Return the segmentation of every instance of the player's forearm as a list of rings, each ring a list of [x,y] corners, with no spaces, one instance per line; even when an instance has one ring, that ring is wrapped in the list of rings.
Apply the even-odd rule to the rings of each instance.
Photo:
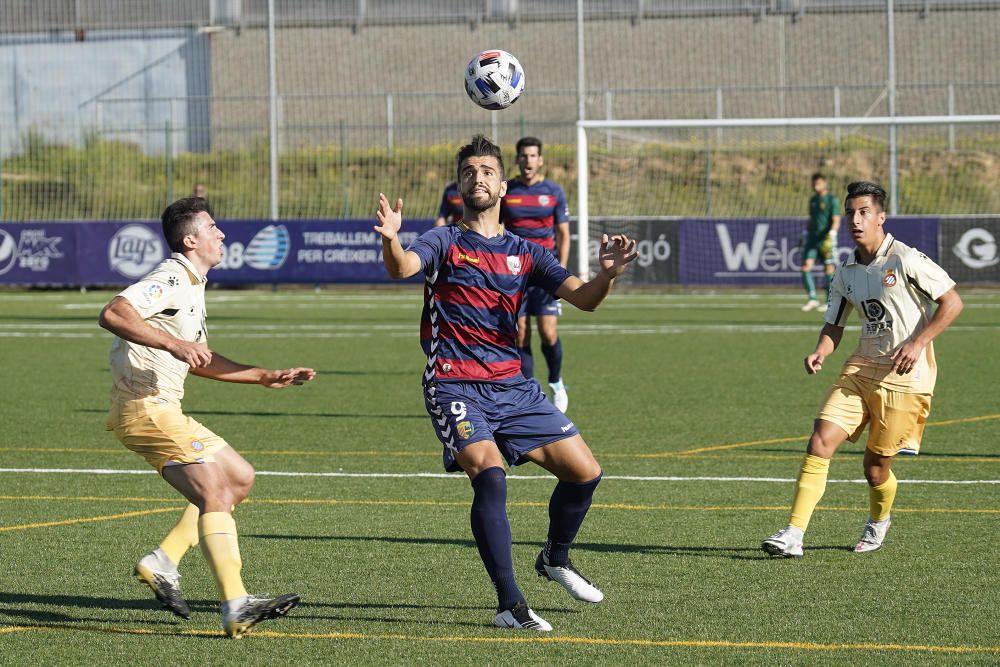
[[[932,317],[925,328],[915,333],[912,339],[923,346],[927,345],[951,325],[963,309],[964,305],[956,290],[952,289],[942,296]]]
[[[585,282],[573,276],[567,279],[555,294],[564,299],[578,309],[586,311],[595,311],[610,292],[614,281],[603,271],[599,271],[592,280]]]
[[[99,325],[123,340],[150,348],[169,351],[171,344],[175,339],[164,331],[155,328],[148,324],[125,298],[118,296],[102,309],[99,319]]]
[[[844,329],[835,325],[825,324],[819,336],[814,352],[826,357],[832,354],[838,347],[842,338]]]
[[[557,257],[561,265],[565,268],[568,264],[570,249],[570,235],[564,230],[560,228],[556,232]]]
[[[420,268],[420,262],[415,253],[406,252],[399,241],[397,236],[390,239],[383,237],[382,241],[383,249],[383,263],[390,277],[397,279],[407,278],[416,274]]]
[[[200,377],[226,382],[252,384],[259,384],[266,374],[266,369],[235,362],[219,354],[215,353],[208,365],[200,368],[192,368],[190,372]]]
[[[831,226],[831,233],[836,234],[839,230],[841,223],[841,216],[833,216]]]

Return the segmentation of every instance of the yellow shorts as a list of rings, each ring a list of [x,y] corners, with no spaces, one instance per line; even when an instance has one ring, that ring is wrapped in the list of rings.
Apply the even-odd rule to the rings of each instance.
[[[833,386],[819,411],[818,418],[836,424],[849,434],[848,439],[856,443],[866,425],[871,423],[866,448],[882,456],[895,456],[903,447],[918,450],[931,405],[931,395],[894,391],[886,388],[876,381],[850,374],[840,376]]]
[[[126,448],[143,456],[147,462],[161,473],[164,466],[171,464],[207,463],[215,461],[215,453],[229,445],[226,441],[195,420],[183,414],[179,405],[153,396],[142,399],[112,403],[106,426],[108,430],[114,431],[117,438]]]

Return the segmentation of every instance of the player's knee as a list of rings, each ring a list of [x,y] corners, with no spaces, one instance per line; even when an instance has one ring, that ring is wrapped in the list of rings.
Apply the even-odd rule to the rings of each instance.
[[[807,449],[807,453],[811,455],[823,458],[832,458],[836,448],[824,438],[822,434],[817,431],[812,434],[809,441]]]
[[[884,484],[888,477],[888,470],[880,466],[865,466],[865,476],[869,486],[874,487]]]

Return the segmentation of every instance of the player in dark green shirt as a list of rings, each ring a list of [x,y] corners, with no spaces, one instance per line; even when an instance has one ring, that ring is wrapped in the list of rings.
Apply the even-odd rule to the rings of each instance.
[[[803,312],[819,308],[812,271],[816,258],[823,258],[826,281],[827,303],[829,303],[829,291],[837,261],[837,248],[836,239],[841,220],[839,200],[829,192],[827,181],[823,174],[815,173],[812,177],[812,186],[815,193],[811,198],[809,204],[809,220],[806,228],[802,234],[800,245],[802,257],[801,271],[803,284],[808,296],[808,301],[802,308]]]

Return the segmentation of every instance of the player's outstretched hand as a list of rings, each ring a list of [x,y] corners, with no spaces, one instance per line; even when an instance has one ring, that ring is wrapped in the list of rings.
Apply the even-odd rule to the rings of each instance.
[[[287,387],[291,385],[301,385],[314,378],[316,374],[314,370],[310,368],[291,368],[282,370],[271,370],[265,371],[260,380],[260,384],[266,387],[274,389],[279,389]]]
[[[382,192],[379,196],[379,203],[376,215],[379,225],[374,226],[374,230],[387,239],[391,239],[395,238],[401,226],[401,214],[403,206],[403,200],[398,197],[394,208],[391,207],[387,198]]]
[[[811,375],[817,373],[822,369],[822,365],[825,357],[822,354],[814,352],[806,357],[804,361],[806,372]]]
[[[624,235],[617,235],[610,237],[603,233],[599,253],[599,260],[602,270],[608,278],[616,278],[624,271],[627,265],[637,257],[636,240],[630,240]]]
[[[208,366],[212,360],[212,352],[205,343],[196,343],[175,339],[168,349],[171,355],[193,368],[202,368]]]

